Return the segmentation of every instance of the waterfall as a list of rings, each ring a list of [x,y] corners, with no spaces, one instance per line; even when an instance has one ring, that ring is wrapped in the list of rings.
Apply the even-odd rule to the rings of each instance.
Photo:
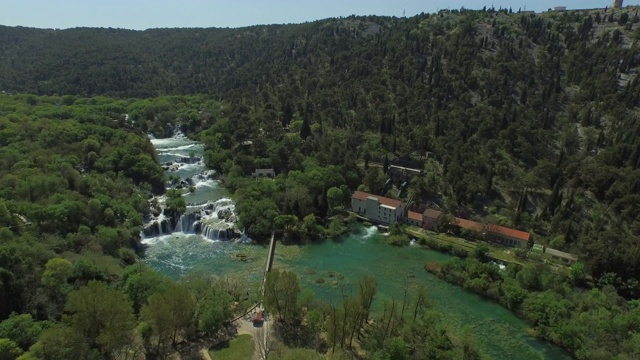
[[[190,234],[195,233],[195,227],[196,223],[200,220],[201,216],[199,213],[191,212],[180,216],[175,227],[175,232],[181,232],[186,234]]]
[[[143,227],[142,234],[145,237],[150,237],[161,236],[173,233],[173,227],[170,218],[166,217],[162,211],[161,213],[154,217]]]
[[[232,228],[217,228],[211,227],[205,224],[203,230],[201,234],[206,238],[213,241],[221,241],[230,240],[239,237],[240,234],[236,233]]]
[[[180,125],[175,125],[173,128],[173,134],[171,138],[174,139],[185,139],[187,138],[180,128]]]
[[[220,236],[221,230],[221,229],[214,228],[209,226],[210,225],[204,225],[203,232],[202,230],[202,235],[206,238],[210,240],[225,240]]]
[[[149,220],[143,230],[143,236],[147,238],[175,233],[190,234],[199,234],[209,240],[216,241],[221,241],[241,238],[242,234],[238,232],[234,229],[234,225],[237,219],[235,212],[235,205],[231,199],[227,198],[223,198],[213,202],[210,201],[199,205],[192,205],[190,211],[181,215],[173,222],[162,213],[161,213]]]
[[[159,236],[161,232],[161,230],[157,221],[154,221],[143,228],[142,233],[146,238],[152,237]]]
[[[164,219],[160,222],[161,234],[159,235],[170,234],[173,232],[171,223],[169,219]]]
[[[162,219],[155,219],[147,224],[142,230],[142,234],[145,237],[152,237],[161,236],[169,234],[173,232],[171,223],[169,219],[166,218]]]
[[[216,172],[205,168],[203,157],[203,144],[188,139],[177,124],[170,129],[173,133],[172,138],[156,139],[150,136],[152,143],[155,147],[164,170],[172,175],[165,185],[166,189],[190,189],[181,195],[185,197],[187,208],[183,213],[171,217],[163,215],[163,209],[166,205],[166,195],[160,195],[151,199],[152,209],[145,219],[144,227],[141,232],[141,236],[148,239],[154,237],[173,234],[192,235],[199,235],[208,240],[217,241],[239,239],[243,236],[235,227],[237,220],[234,202],[229,198],[224,198],[214,201],[203,201],[202,199],[218,198],[218,185]]]

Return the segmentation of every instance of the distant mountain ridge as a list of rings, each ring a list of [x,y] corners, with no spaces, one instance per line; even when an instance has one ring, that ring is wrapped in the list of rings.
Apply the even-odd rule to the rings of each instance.
[[[0,26],[0,89],[6,91],[28,92],[43,95],[104,95],[120,97],[142,97],[172,94],[206,93],[223,97],[246,96],[242,90],[253,91],[261,87],[278,87],[297,71],[320,75],[324,72],[346,73],[343,80],[356,80],[379,75],[385,60],[409,60],[408,67],[397,61],[398,68],[390,69],[392,75],[403,76],[409,71],[416,73],[407,79],[410,85],[423,76],[429,63],[434,64],[433,54],[440,55],[437,40],[424,34],[447,37],[454,36],[463,18],[474,27],[475,45],[481,45],[481,51],[472,55],[482,57],[499,49],[505,38],[516,37],[519,43],[534,50],[541,44],[550,41],[540,36],[550,36],[564,48],[574,35],[568,25],[583,32],[578,36],[594,41],[605,31],[613,31],[624,13],[631,28],[638,10],[634,7],[617,10],[618,18],[611,23],[603,19],[601,25],[593,22],[588,30],[583,28],[582,17],[598,13],[607,18],[605,11],[576,11],[532,15],[502,12],[465,11],[441,12],[437,15],[424,14],[408,18],[367,16],[323,20],[301,24],[279,25],[264,25],[233,29],[223,28],[190,28],[135,30],[104,28],[77,28],[61,30]],[[330,82],[318,88],[312,76],[303,76],[299,89],[309,93],[337,86],[344,82]],[[629,50],[634,41],[632,31],[621,30],[619,39],[621,47]],[[636,60],[632,70],[619,72],[623,74],[635,73]],[[561,60],[563,66],[572,66],[565,62],[570,52]],[[547,30],[535,25],[544,20]],[[517,20],[527,18],[527,24]],[[388,54],[390,48],[396,54]]]

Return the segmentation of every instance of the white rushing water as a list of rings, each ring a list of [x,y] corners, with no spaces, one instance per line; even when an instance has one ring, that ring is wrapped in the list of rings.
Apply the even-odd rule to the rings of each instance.
[[[190,140],[177,127],[172,138],[157,139],[150,136],[151,141],[155,148],[160,162],[169,178],[178,178],[167,183],[167,189],[181,189],[187,205],[187,211],[178,218],[171,218],[165,215],[164,210],[166,199],[165,195],[158,196],[152,199],[152,212],[146,220],[142,235],[143,243],[149,245],[161,243],[163,238],[169,235],[176,237],[191,235],[199,235],[203,240],[212,241],[222,241],[236,239],[242,236],[234,229],[237,218],[235,211],[235,205],[231,199],[224,197],[224,193],[215,177],[215,171],[207,170],[202,158],[204,150],[203,144]]]

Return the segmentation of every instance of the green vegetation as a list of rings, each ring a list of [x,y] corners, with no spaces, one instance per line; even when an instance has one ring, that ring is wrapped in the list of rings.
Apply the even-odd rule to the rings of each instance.
[[[63,98],[22,96],[0,96],[0,133],[0,233],[0,318],[5,319],[13,312],[34,314],[38,320],[59,320],[69,293],[93,280],[112,282],[119,280],[122,266],[136,260],[133,251],[140,251],[139,235],[144,213],[148,210],[147,191],[164,189],[163,170],[154,160],[154,150],[148,140],[121,128],[117,120],[121,113],[113,100],[97,99],[79,101],[74,107],[62,106]]]
[[[177,344],[203,336],[216,336],[232,315],[245,310],[255,295],[245,280],[218,279],[195,274],[177,283],[134,262],[143,251],[139,236],[144,214],[149,210],[148,198],[151,192],[164,192],[164,175],[149,140],[126,120],[126,114],[145,104],[147,100],[124,101],[102,98],[37,97],[24,95],[1,95],[0,100],[0,244],[0,354],[1,358],[58,359],[136,358],[144,355],[162,358],[176,351]],[[179,194],[168,193],[167,200],[169,210],[178,213],[184,210],[184,201]],[[190,99],[192,106],[199,101],[194,97]],[[161,103],[167,99],[156,99],[155,104]]]
[[[272,354],[271,352],[269,359],[280,360],[323,360],[326,358],[312,349],[294,348],[293,349],[284,347],[276,349]]]
[[[492,258],[506,263],[523,264],[524,260],[516,256],[517,249],[498,246],[478,240],[472,241],[446,234],[429,232],[414,226],[408,226],[405,231],[412,236],[416,237],[419,244],[440,252],[451,254],[463,259],[477,251],[481,248],[485,251],[488,251],[488,255]]]
[[[61,31],[3,27],[1,42],[7,54],[0,63],[0,89],[47,94],[74,94],[60,98],[60,104],[75,104],[76,96],[96,93],[124,97],[206,93],[229,104],[219,104],[198,96],[139,101],[128,113],[137,128],[164,136],[177,123],[192,133],[204,130],[200,136],[207,147],[206,163],[224,174],[225,183],[237,195],[241,224],[256,239],[269,237],[278,216],[295,215],[298,220],[286,219],[278,231],[293,242],[324,237],[318,226],[330,211],[341,206],[332,187],[354,189],[365,183],[365,189],[378,192],[385,179],[385,164],[398,163],[426,168],[425,177],[411,182],[409,191],[417,205],[434,201],[454,212],[487,215],[497,223],[535,231],[538,243],[564,236],[555,246],[582,256],[588,273],[598,278],[613,276],[616,288],[627,298],[637,298],[638,258],[630,249],[637,245],[637,175],[638,145],[636,124],[640,82],[632,76],[638,65],[636,43],[630,43],[638,28],[633,8],[526,15],[488,9],[481,11],[446,11],[407,18],[353,17],[286,26],[260,26],[243,29],[183,29],[136,32],[117,29],[76,29]],[[274,182],[245,180],[254,168],[273,167],[280,178]],[[61,60],[69,66],[56,66]]]
[[[254,338],[250,335],[239,335],[226,342],[221,344],[209,351],[210,355],[212,359],[223,360],[252,359],[254,354]]]
[[[353,286],[340,286],[339,302],[326,303],[314,299],[313,293],[306,291],[301,295],[297,276],[292,272],[275,269],[268,276],[265,285],[265,304],[275,315],[275,327],[279,341],[269,342],[269,349],[261,349],[261,353],[273,354],[276,359],[282,358],[287,359],[308,354],[312,359],[320,357],[308,349],[326,350],[329,358],[352,359],[357,355],[369,359],[429,359],[433,358],[448,359],[481,359],[469,334],[460,339],[453,339],[437,313],[430,305],[425,287],[407,282],[402,298],[385,299],[383,312],[372,314],[372,305],[377,293],[377,282],[373,277],[366,275]]]
[[[389,233],[386,237],[386,242],[391,245],[396,246],[405,246],[410,243],[410,239],[400,224],[394,223],[389,226]]]
[[[640,154],[638,26],[637,7],[624,9],[517,14],[507,10],[445,11],[406,18],[352,17],[294,25],[259,26],[242,29],[158,29],[138,32],[119,29],[46,30],[0,27],[0,228],[0,348],[3,355],[60,358],[116,357],[123,352],[163,357],[180,342],[217,333],[228,314],[239,312],[247,300],[237,287],[222,279],[218,291],[204,291],[206,279],[176,284],[133,264],[142,252],[139,235],[150,193],[164,193],[165,178],[145,133],[168,136],[176,125],[205,144],[205,164],[216,170],[237,201],[239,224],[253,239],[264,240],[274,231],[287,242],[314,241],[343,234],[352,218],[346,215],[351,189],[382,193],[390,163],[425,169],[425,174],[410,181],[408,194],[417,210],[435,203],[447,211],[533,232],[536,242],[577,254],[584,264],[563,275],[547,268],[511,267],[503,273],[486,263],[487,250],[475,246],[469,259],[442,266],[439,276],[504,303],[535,323],[538,335],[566,347],[577,359],[639,357],[635,315],[640,294],[640,217]],[[408,351],[440,356],[418,346],[421,342],[438,344],[441,352],[456,353],[438,327],[420,332],[391,301],[381,322],[396,332],[376,330],[361,344],[370,354],[385,351],[380,357],[406,358]],[[331,318],[345,325],[331,336],[331,348],[352,348],[362,314],[345,310],[353,297],[346,296]],[[469,249],[427,237],[423,244],[467,258]],[[186,208],[180,191],[167,192],[168,215],[176,215]],[[122,333],[116,334],[111,322],[86,320],[97,313],[115,314]],[[274,168],[276,179],[252,179],[255,168]],[[110,301],[102,307],[85,307],[84,300],[103,296]],[[302,318],[283,307],[283,323]],[[390,243],[406,244],[405,235],[391,234]]]
[[[523,266],[510,264],[503,271],[495,264],[487,263],[487,257],[480,255],[464,260],[454,260],[437,267],[432,265],[424,266],[427,270],[450,282],[456,283],[471,291],[478,293],[491,299],[516,312],[534,324],[536,335],[560,345],[579,359],[606,358],[633,358],[637,355],[636,335],[640,330],[636,318],[640,313],[636,300],[626,301],[617,294],[614,287],[606,283],[601,283],[589,290],[585,291],[586,281],[583,264],[577,263],[567,271],[556,269],[540,264],[527,264]]]

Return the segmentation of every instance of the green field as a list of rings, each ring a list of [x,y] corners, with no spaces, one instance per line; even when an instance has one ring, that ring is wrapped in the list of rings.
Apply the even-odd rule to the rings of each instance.
[[[486,245],[490,250],[490,255],[496,259],[511,263],[523,264],[523,261],[515,257],[514,252],[516,248],[509,248],[497,246],[481,241],[472,241],[444,234],[430,232],[415,226],[408,226],[406,229],[409,234],[415,236],[438,241],[438,242],[450,244],[470,251],[476,248],[480,244]]]
[[[253,338],[249,335],[240,335],[232,339],[219,345],[214,348],[210,349],[209,354],[213,360],[228,360],[251,359],[254,353],[254,343]]]

